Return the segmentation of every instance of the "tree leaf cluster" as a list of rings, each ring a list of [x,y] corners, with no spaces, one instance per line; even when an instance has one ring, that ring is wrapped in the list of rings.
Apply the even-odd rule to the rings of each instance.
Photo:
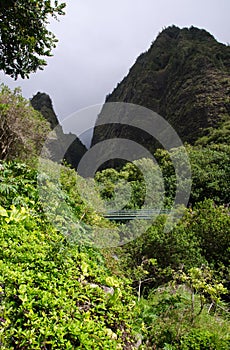
[[[48,30],[49,19],[52,18],[57,19],[57,16],[64,14],[65,3],[61,3],[58,1],[51,2],[50,0],[11,0],[7,1],[1,0],[0,5],[0,68],[5,73],[16,79],[19,75],[23,78],[28,77],[29,73],[34,72],[38,69],[42,69],[47,64],[43,57],[52,55],[52,49],[56,47],[57,40],[52,32]]]

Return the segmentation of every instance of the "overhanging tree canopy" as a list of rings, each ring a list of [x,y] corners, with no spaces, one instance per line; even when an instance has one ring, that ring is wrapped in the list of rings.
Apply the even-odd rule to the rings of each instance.
[[[0,0],[0,69],[15,79],[19,76],[23,78],[28,77],[29,73],[34,72],[38,69],[42,69],[46,65],[45,56],[51,56],[51,50],[55,47],[57,40],[52,32],[47,29],[50,17],[57,19],[57,15],[63,15],[64,13],[65,3],[59,3],[59,1],[41,0]]]

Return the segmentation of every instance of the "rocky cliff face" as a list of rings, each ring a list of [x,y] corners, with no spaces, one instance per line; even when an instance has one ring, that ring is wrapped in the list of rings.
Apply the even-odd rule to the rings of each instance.
[[[45,93],[38,92],[30,101],[31,101],[31,104],[36,111],[37,109],[50,124],[52,130],[53,129],[59,124],[59,123],[56,115],[53,108],[52,102],[50,96]]]
[[[141,54],[127,76],[123,80],[107,98],[105,102],[126,102],[140,105],[158,113],[170,123],[183,141],[193,143],[205,133],[205,129],[209,127],[217,127],[223,119],[229,118],[230,112],[230,47],[217,42],[213,36],[204,30],[192,27],[181,29],[175,26],[171,26],[162,31],[146,53]],[[93,145],[105,139],[115,137],[123,137],[132,139],[141,143],[151,151],[158,146],[152,138],[144,133],[141,136],[139,131],[125,127],[120,127],[116,124],[95,127],[92,143]]]
[[[50,124],[52,131],[55,127],[55,134],[49,142],[48,149],[49,149],[50,157],[53,161],[59,161],[63,159],[63,155],[66,161],[76,169],[79,162],[81,158],[87,150],[80,140],[77,136],[71,133],[67,134],[64,133],[62,128],[54,111],[51,99],[48,94],[38,92],[31,100],[31,104],[33,108],[41,112],[43,116]]]

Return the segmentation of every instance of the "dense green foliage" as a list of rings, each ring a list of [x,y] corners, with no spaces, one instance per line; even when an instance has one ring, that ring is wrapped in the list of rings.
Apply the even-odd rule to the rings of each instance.
[[[0,334],[1,348],[6,349],[61,349],[133,349],[135,343],[139,343],[142,349],[208,349],[224,350],[229,346],[226,306],[220,297],[226,293],[227,266],[229,259],[229,235],[230,219],[227,208],[215,206],[210,199],[188,211],[171,233],[164,233],[163,227],[166,217],[161,215],[143,236],[121,248],[109,251],[100,252],[92,248],[80,246],[79,242],[64,234],[62,229],[66,224],[65,220],[54,226],[48,220],[37,187],[37,171],[21,163],[8,161],[1,164],[0,208],[0,237],[2,250],[0,256],[0,296],[1,300],[0,313]],[[61,197],[65,198],[73,213],[83,225],[97,222],[101,228],[109,225],[95,211],[83,202],[77,188],[85,183],[70,169],[62,166],[60,180]],[[130,180],[143,177],[132,164],[125,166],[124,177],[130,172]],[[64,217],[61,208],[55,207],[55,196],[51,202],[51,218]],[[53,182],[52,177],[39,174],[46,178],[46,186]],[[49,172],[56,180],[55,167]],[[113,259],[114,254],[118,256],[119,261]],[[110,175],[118,173],[112,170]]]
[[[94,249],[80,247],[55,229],[47,220],[43,212],[36,185],[37,177],[37,172],[20,163],[10,162],[1,164],[0,209],[0,239],[2,249],[0,255],[1,330],[0,335],[1,349],[73,349],[77,347],[83,349],[121,349],[130,343],[132,310],[134,306],[128,280],[118,278],[112,275],[106,267],[102,255]],[[72,204],[75,208],[76,217],[80,217],[84,209],[83,203],[77,202],[78,197],[73,189]],[[66,169],[65,179],[70,178],[71,169]],[[85,219],[87,223],[92,219],[92,214],[86,214]],[[65,182],[66,194],[71,183]]]
[[[157,165],[153,163],[153,161],[149,159],[141,159],[135,161],[132,163],[128,163],[122,167],[120,171],[110,168],[96,173],[95,179],[99,186],[100,190],[101,196],[111,207],[111,209],[131,209],[140,208],[144,205],[154,208],[158,208],[162,205],[164,189],[163,186],[163,181],[161,174]]]
[[[95,179],[100,185],[102,198],[113,204],[120,185],[123,190],[125,188],[125,184],[129,184],[130,188],[130,198],[126,201],[127,197],[124,191],[120,190],[119,194],[120,202],[120,209],[125,208],[129,209],[136,208],[141,208],[146,200],[146,194],[148,190],[146,183],[149,184],[151,177],[148,177],[148,168],[151,172],[152,178],[155,171],[155,180],[157,184],[152,186],[151,191],[153,199],[149,201],[149,207],[161,207],[163,200],[163,206],[167,208],[171,207],[175,196],[177,181],[179,181],[182,189],[187,180],[183,178],[183,173],[177,180],[173,164],[172,157],[177,164],[182,169],[184,159],[180,157],[180,148],[170,150],[170,152],[158,148],[154,155],[158,162],[159,169],[152,164],[150,160],[142,159],[133,163],[128,163],[119,170],[109,168],[97,173]],[[189,200],[190,206],[209,198],[213,199],[216,204],[225,204],[230,203],[230,195],[229,191],[230,183],[230,167],[229,163],[230,151],[230,146],[224,143],[217,144],[211,143],[211,145],[203,146],[186,146],[186,150],[188,154],[191,166],[192,176],[192,187]],[[146,178],[142,175],[145,174]]]
[[[228,117],[226,115],[226,120],[223,120],[218,127],[219,128],[209,128],[205,131],[206,135],[202,137],[197,140],[196,144],[199,145],[205,146],[215,144],[224,144],[229,145],[230,143],[230,122]]]
[[[27,100],[22,97],[20,89],[16,89],[12,92],[8,87],[2,85],[0,91],[0,131],[1,135],[0,142],[0,159],[6,159],[19,158],[23,160],[33,160],[34,157],[38,155],[48,134],[50,131],[49,125],[40,114],[32,108]]]
[[[50,155],[50,159],[61,162],[63,159],[76,168],[81,158],[86,151],[86,148],[77,136],[71,133],[65,134],[62,128],[59,124],[53,108],[51,99],[48,95],[39,93],[30,101],[22,97],[20,89],[16,89],[12,92],[8,87],[2,85],[0,91],[0,158],[3,159],[20,159],[32,163],[41,152],[46,141],[46,148]],[[55,127],[55,131],[51,132],[52,131]]]
[[[152,226],[142,235],[134,241],[121,248],[121,253],[125,262],[126,267],[128,266],[133,270],[142,265],[148,272],[149,284],[157,285],[171,276],[173,270],[178,270],[183,267],[186,270],[194,266],[200,266],[203,264],[209,264],[214,267],[227,266],[230,256],[229,242],[230,230],[230,217],[227,209],[223,207],[216,207],[211,200],[207,200],[199,204],[191,210],[187,210],[183,217],[173,230],[169,233],[164,231],[164,227],[166,216],[160,216]],[[149,259],[156,259],[155,264],[148,265]],[[156,273],[159,268],[159,273]],[[160,273],[162,269],[163,274]]]
[[[177,285],[176,287],[172,285],[168,287],[163,287],[153,290],[149,295],[147,299],[142,298],[139,304],[139,321],[143,326],[143,336],[144,344],[143,349],[184,350],[224,350],[229,348],[229,325],[227,322],[227,310],[224,311],[221,306],[216,313],[217,317],[213,317],[206,308],[200,314],[200,301],[199,294],[195,295],[193,300],[189,291],[184,285]]]
[[[132,280],[132,284],[138,298],[136,328],[141,329],[143,349],[214,349],[223,350],[229,348],[229,327],[228,304],[224,303],[223,299],[229,303],[229,274],[230,246],[229,185],[230,174],[229,161],[229,146],[226,142],[226,122],[217,129],[210,130],[207,139],[202,138],[197,142],[197,146],[186,146],[192,169],[192,187],[188,208],[181,219],[170,233],[164,231],[167,215],[160,215],[146,232],[133,241],[120,248],[113,250],[113,254],[118,256],[119,267],[123,274]],[[132,191],[126,208],[139,208],[143,205],[146,187],[144,179],[139,167],[145,159],[126,165],[119,170],[107,169],[97,173],[96,179],[100,185],[102,197],[109,202],[116,196],[116,187],[119,180],[126,180],[130,185]],[[171,157],[180,162],[180,149],[174,149],[169,152],[159,149],[154,153],[163,175],[165,189],[164,206],[168,207],[172,205],[175,194],[176,184],[176,176]],[[212,136],[218,134],[218,143],[214,142]]]
[[[101,255],[92,250],[79,250],[75,245],[71,246],[49,226],[44,227],[32,216],[23,211],[13,214],[14,208],[8,212],[10,224],[7,217],[2,219],[0,232],[2,249],[1,256],[1,318],[2,328],[1,348],[8,349],[15,348],[38,349],[42,348],[63,349],[72,349],[78,347],[84,349],[90,349],[95,346],[99,349],[117,349],[118,344],[128,341],[129,325],[132,307],[131,296],[124,291],[123,282],[111,276],[105,268]],[[113,296],[103,290],[103,285],[113,288]],[[123,333],[127,331],[127,337]]]
[[[0,0],[0,68],[5,73],[17,79],[19,75],[23,78],[28,77],[29,73],[34,72],[38,69],[42,69],[46,63],[43,57],[46,56],[51,56],[51,52],[57,41],[55,37],[47,28],[49,21],[49,17],[57,18],[57,15],[62,15],[64,14],[63,10],[65,6],[64,2],[60,4],[56,0],[53,5],[50,0],[6,0],[8,1]]]
[[[216,144],[213,143],[205,147],[199,146],[194,147],[188,146],[186,148],[190,160],[192,175],[192,187],[189,202],[193,205],[197,202],[201,201],[204,199],[212,198],[216,204],[226,204],[230,202],[229,192],[230,182],[230,167],[229,163],[230,149],[229,145],[224,143]],[[169,152],[160,149],[156,151],[155,156],[158,161],[161,168],[164,179],[166,195],[167,198],[166,203],[171,203],[173,197],[175,196],[176,180],[175,172],[173,166],[170,155],[177,156],[179,153],[179,149],[174,149]]]

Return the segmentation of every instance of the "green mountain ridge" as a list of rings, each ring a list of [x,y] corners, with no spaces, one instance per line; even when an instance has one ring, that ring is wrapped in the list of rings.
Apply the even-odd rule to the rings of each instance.
[[[106,103],[113,102],[125,102],[143,106],[159,114],[169,122],[179,135],[183,142],[188,142],[192,144],[198,139],[206,134],[206,129],[210,127],[217,128],[223,120],[229,119],[230,111],[230,47],[217,42],[213,36],[204,30],[193,27],[180,29],[174,25],[165,29],[160,33],[147,52],[140,55],[126,77],[121,81],[111,94],[106,97]],[[125,137],[139,142],[152,151],[158,146],[152,138],[144,134],[140,135],[140,130],[136,130],[130,128],[113,125],[97,126],[97,122],[101,120],[99,115],[95,128],[92,142],[92,146],[105,139],[116,137]]]

